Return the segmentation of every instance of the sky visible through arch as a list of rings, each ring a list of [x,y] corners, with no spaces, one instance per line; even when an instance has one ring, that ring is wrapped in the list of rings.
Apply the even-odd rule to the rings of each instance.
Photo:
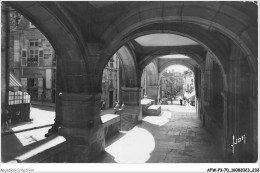
[[[165,70],[168,72],[168,71],[171,72],[172,70],[173,68],[174,70],[174,72],[178,72],[182,73],[187,70],[190,70],[188,68],[182,65],[173,65],[169,67]]]

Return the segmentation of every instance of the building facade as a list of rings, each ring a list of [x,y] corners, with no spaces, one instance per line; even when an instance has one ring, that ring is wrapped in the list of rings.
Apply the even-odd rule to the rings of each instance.
[[[56,62],[56,58],[54,50],[50,43],[42,33],[30,22],[22,16],[19,22],[16,27],[11,27],[10,36],[10,71],[21,81],[22,85],[22,90],[28,92],[31,96],[31,100],[41,100],[41,92],[45,91],[47,101],[55,102],[55,84]]]
[[[173,96],[181,95],[183,91],[183,87],[184,81],[183,74],[179,72],[174,72],[174,70],[170,71],[172,72],[168,71],[164,72],[161,77],[160,84],[161,84],[161,88],[160,92],[162,97],[166,97],[170,96],[175,97]]]
[[[190,93],[194,92],[195,88],[194,90],[194,76],[192,71],[188,70],[189,71],[185,71],[184,74],[184,82],[183,89],[184,87],[184,92],[186,92],[190,94]]]
[[[114,54],[109,61],[103,71],[102,82],[102,92],[101,101],[102,99],[105,103],[105,109],[109,108],[113,108],[115,104],[115,101],[119,101],[119,59],[118,54]]]

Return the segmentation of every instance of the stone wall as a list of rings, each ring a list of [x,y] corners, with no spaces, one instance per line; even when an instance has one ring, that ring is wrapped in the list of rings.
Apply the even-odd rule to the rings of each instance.
[[[127,131],[131,129],[136,125],[141,122],[142,118],[142,107],[140,101],[141,103],[141,88],[136,88],[122,87],[122,92],[123,102],[124,106],[121,115],[121,124],[122,122],[121,128],[122,130]]]

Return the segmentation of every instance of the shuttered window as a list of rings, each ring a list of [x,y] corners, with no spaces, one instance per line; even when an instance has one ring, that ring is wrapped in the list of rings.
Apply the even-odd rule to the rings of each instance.
[[[21,62],[21,66],[27,66],[27,51],[25,48],[23,51],[22,49]]]
[[[44,58],[43,49],[39,49],[39,64],[37,65],[42,66],[44,65],[43,60]]]
[[[33,67],[38,66],[38,59],[39,53],[38,49],[32,49],[30,50],[29,51],[29,57],[27,59],[27,63],[29,67]]]

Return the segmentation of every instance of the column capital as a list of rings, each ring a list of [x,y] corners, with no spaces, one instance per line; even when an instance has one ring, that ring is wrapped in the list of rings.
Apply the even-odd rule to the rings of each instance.
[[[100,100],[101,98],[101,93],[94,94],[80,93],[66,93],[63,92],[59,93],[59,98],[60,96],[62,100],[78,101],[82,101],[84,100],[86,101],[90,100],[88,101],[93,100]]]
[[[135,106],[136,104],[136,106],[140,105],[141,94],[142,92],[142,88],[138,87],[122,87],[122,91],[123,103],[126,105],[131,106]]]
[[[141,92],[142,90],[142,88],[140,87],[121,87],[122,91],[127,91],[132,92],[136,91],[137,92]]]

